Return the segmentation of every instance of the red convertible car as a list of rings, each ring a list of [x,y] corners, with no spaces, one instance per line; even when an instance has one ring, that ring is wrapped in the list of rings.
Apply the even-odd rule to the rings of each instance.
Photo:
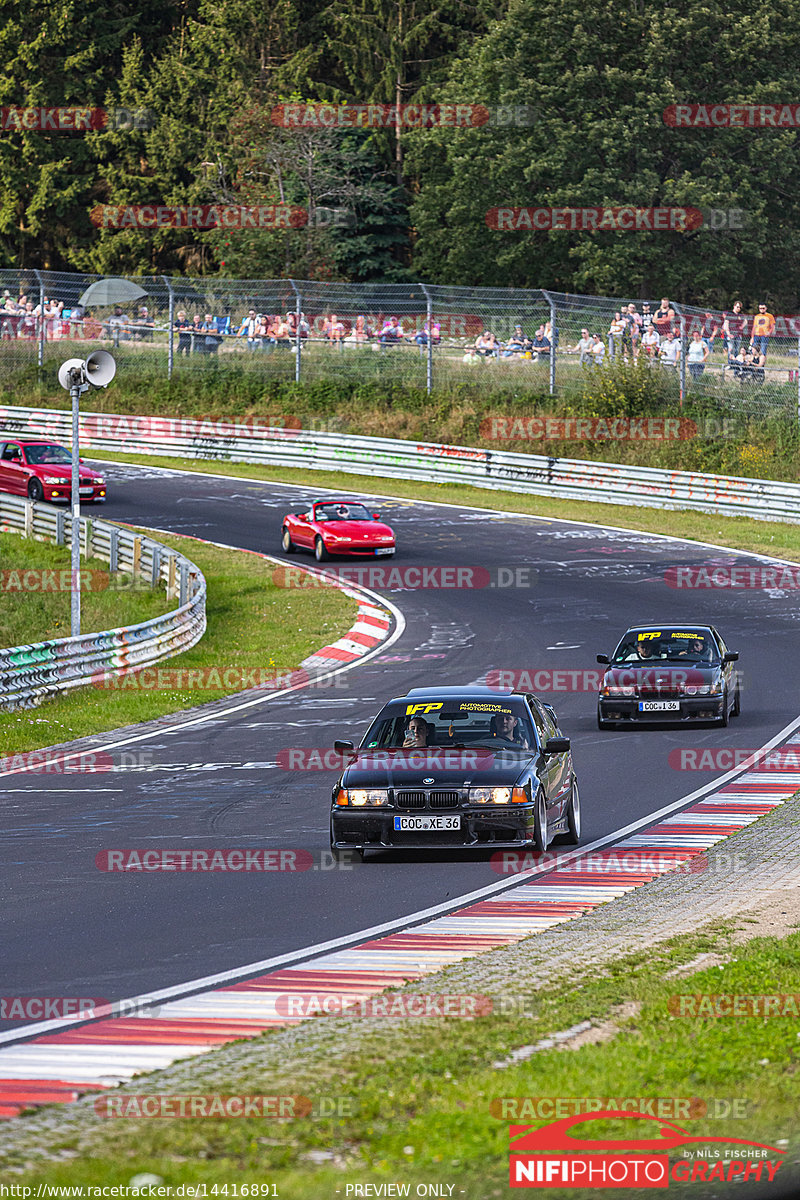
[[[0,491],[25,496],[34,501],[69,501],[71,497],[71,452],[61,445],[42,440],[17,439],[0,442]],[[84,465],[81,459],[79,467],[79,493],[82,501],[100,502],[106,499],[106,485],[103,476]]]
[[[302,511],[287,514],[283,522],[281,540],[283,550],[288,554],[300,549],[312,549],[318,562],[326,561],[331,555],[388,557],[395,554],[395,537],[392,529],[380,520],[380,513],[370,513],[362,502],[348,500],[329,499],[313,503]]]

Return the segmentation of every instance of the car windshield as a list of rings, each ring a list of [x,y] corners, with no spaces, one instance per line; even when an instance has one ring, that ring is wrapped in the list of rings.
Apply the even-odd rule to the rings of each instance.
[[[361,745],[361,749],[392,747],[464,747],[525,752],[535,744],[531,720],[524,703],[517,699],[492,701],[447,698],[440,701],[415,702],[411,700],[380,715],[368,732]]]
[[[55,464],[71,464],[71,456],[68,450],[61,446],[54,444],[43,444],[39,445],[29,445],[25,447],[25,452],[28,463],[32,465]]]
[[[366,507],[359,503],[326,503],[315,506],[315,515],[317,520],[371,520],[370,515]]]
[[[612,663],[630,666],[650,664],[654,662],[709,663],[719,660],[718,650],[708,632],[689,630],[633,630],[626,633],[613,655]]]

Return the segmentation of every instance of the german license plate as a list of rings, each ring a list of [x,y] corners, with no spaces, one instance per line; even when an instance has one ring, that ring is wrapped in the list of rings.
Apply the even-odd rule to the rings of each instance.
[[[460,830],[461,826],[461,820],[460,815],[436,816],[424,815],[420,816],[394,816],[394,831]]]
[[[93,487],[79,487],[79,495],[91,495],[93,491]]]
[[[389,547],[385,548],[379,548],[375,550],[376,556],[385,555],[390,555],[394,553],[394,548]]]
[[[676,700],[648,700],[639,702],[638,708],[640,712],[680,711],[680,701]]]

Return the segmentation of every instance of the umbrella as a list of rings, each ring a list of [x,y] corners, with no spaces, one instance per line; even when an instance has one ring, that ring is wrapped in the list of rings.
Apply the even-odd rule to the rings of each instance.
[[[147,292],[138,285],[124,279],[111,277],[99,280],[89,286],[80,298],[80,303],[85,306],[91,305],[97,307],[109,305],[120,305],[127,302],[133,302],[147,296]]]

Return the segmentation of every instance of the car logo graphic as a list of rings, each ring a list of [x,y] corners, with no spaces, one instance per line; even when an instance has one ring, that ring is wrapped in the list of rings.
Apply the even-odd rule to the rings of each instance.
[[[426,777],[421,781],[426,785],[432,785],[435,781],[434,777]]]

